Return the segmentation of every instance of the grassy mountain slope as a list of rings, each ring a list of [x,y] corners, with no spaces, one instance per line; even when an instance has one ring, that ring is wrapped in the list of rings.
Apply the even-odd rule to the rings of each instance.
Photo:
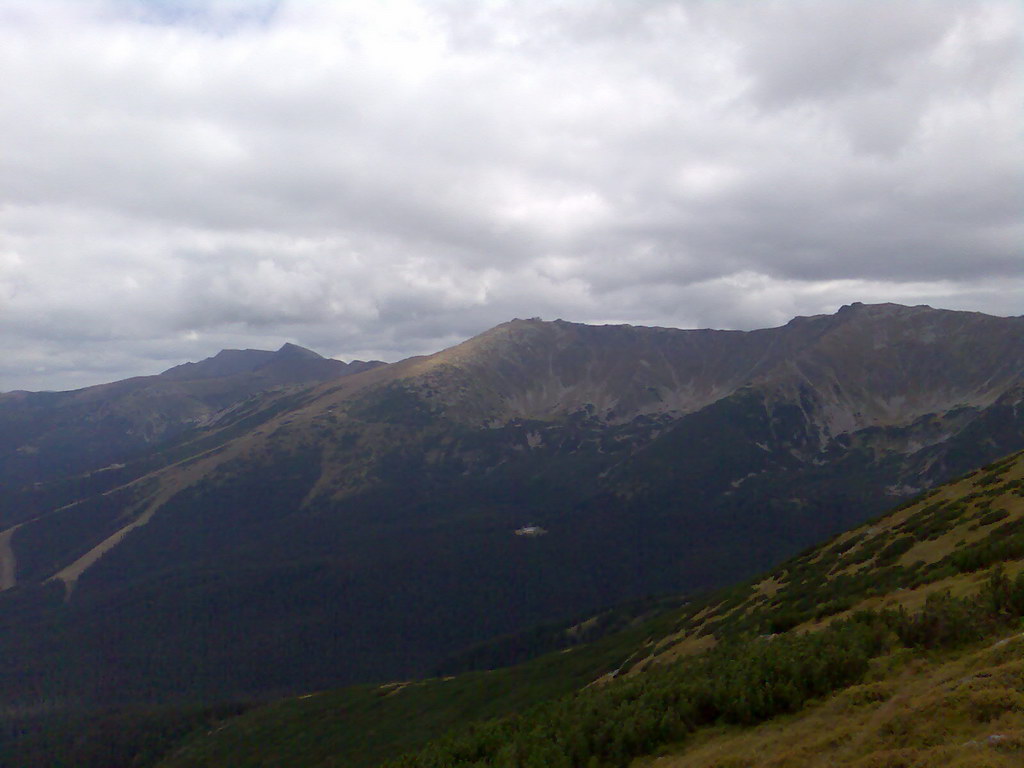
[[[755,728],[720,725],[694,737],[690,746],[677,753],[637,760],[634,768],[829,768],[836,766],[871,768],[1017,768],[1024,759],[1024,634],[1016,633],[948,651],[924,653],[903,649],[876,660],[862,682],[815,703],[795,715],[783,715]]]
[[[1019,626],[1024,609],[1024,454],[1016,454],[945,486],[793,559],[763,577],[703,599],[595,643],[508,669],[417,683],[325,693],[280,702],[228,721],[212,732],[197,735],[161,766],[172,768],[223,765],[370,766],[453,728],[453,735],[399,761],[402,766],[519,765],[621,765],[656,750],[665,754],[652,765],[810,765],[809,754],[832,755],[837,765],[1014,765],[1021,755],[1024,708],[1024,642]],[[466,730],[466,724],[509,711],[521,714]],[[688,746],[682,758],[669,756],[681,740]],[[559,694],[583,681],[590,684],[559,699]]]

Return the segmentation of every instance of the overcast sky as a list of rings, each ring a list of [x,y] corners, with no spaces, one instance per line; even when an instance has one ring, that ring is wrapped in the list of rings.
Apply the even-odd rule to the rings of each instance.
[[[782,324],[794,315],[831,312],[849,301],[893,301],[1011,315],[1024,314],[1024,149],[1022,135],[1024,6],[1015,0],[721,0],[717,2],[635,0],[348,2],[0,0],[0,389],[63,389],[157,371],[231,347],[274,348],[289,340],[334,357],[396,359],[441,348],[513,317],[744,329]]]

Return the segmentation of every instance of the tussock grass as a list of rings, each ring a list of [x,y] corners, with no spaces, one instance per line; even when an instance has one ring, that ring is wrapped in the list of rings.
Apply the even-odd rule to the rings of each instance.
[[[751,728],[716,728],[697,737],[688,748],[675,754],[634,761],[634,768],[827,768],[844,765],[853,768],[1018,768],[1024,764],[1024,635],[1018,633],[993,644],[989,642],[960,650],[921,654],[901,649],[875,661],[867,680],[807,707],[804,711]]]

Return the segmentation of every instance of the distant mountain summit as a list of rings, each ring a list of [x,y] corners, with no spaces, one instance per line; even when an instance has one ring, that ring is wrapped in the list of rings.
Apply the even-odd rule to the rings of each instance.
[[[89,700],[175,696],[185,689],[213,697],[406,677],[427,671],[453,652],[496,636],[642,595],[687,592],[735,581],[871,517],[900,499],[1024,447],[1024,319],[887,304],[853,304],[831,315],[796,318],[782,327],[745,332],[512,320],[449,349],[387,365],[337,363],[290,344],[277,351],[233,350],[161,374],[72,392],[0,398],[0,658],[1,704],[22,704],[44,668],[52,690]],[[515,535],[526,523],[544,536]]]
[[[313,351],[291,343],[286,343],[275,352],[249,349],[243,350],[226,349],[211,357],[197,363],[186,363],[164,371],[160,376],[165,379],[179,381],[195,381],[205,379],[234,377],[249,374],[276,384],[309,382],[323,380],[338,376],[348,375],[380,365],[379,361],[368,362],[356,361],[348,363],[326,358]]]
[[[119,462],[144,450],[181,436],[185,431],[210,424],[221,414],[258,394],[286,386],[317,384],[369,369],[383,363],[356,361],[348,363],[326,358],[294,344],[286,344],[276,351],[252,350],[226,350],[199,362],[182,364],[154,376],[143,376],[66,392],[23,392],[0,394],[0,482],[28,483],[70,473],[86,472]]]
[[[264,365],[277,354],[271,351],[250,349],[241,350],[233,349],[224,349],[214,356],[198,362],[189,362],[170,368],[159,375],[167,379],[184,381],[225,377],[251,372]]]

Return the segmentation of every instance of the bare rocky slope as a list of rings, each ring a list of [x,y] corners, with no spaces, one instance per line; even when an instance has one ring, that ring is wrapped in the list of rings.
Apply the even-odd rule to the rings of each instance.
[[[1024,446],[1024,319],[892,305],[852,305],[834,315],[797,318],[783,327],[749,332],[603,326],[521,319],[506,323],[451,349],[315,384],[308,378],[188,415],[193,427],[86,483],[51,474],[30,495],[13,493],[1,539],[5,591],[0,594],[0,679],[8,707],[47,702],[230,698],[419,674],[455,651],[503,633],[650,593],[691,591],[747,577],[798,550],[863,521],[899,499]],[[186,384],[192,391],[261,370],[264,363],[245,352],[166,372],[144,397]],[[124,412],[139,384],[107,384]],[[87,425],[89,393],[69,397]],[[514,536],[528,523],[544,529],[542,536]],[[0,471],[17,474],[16,447]]]

